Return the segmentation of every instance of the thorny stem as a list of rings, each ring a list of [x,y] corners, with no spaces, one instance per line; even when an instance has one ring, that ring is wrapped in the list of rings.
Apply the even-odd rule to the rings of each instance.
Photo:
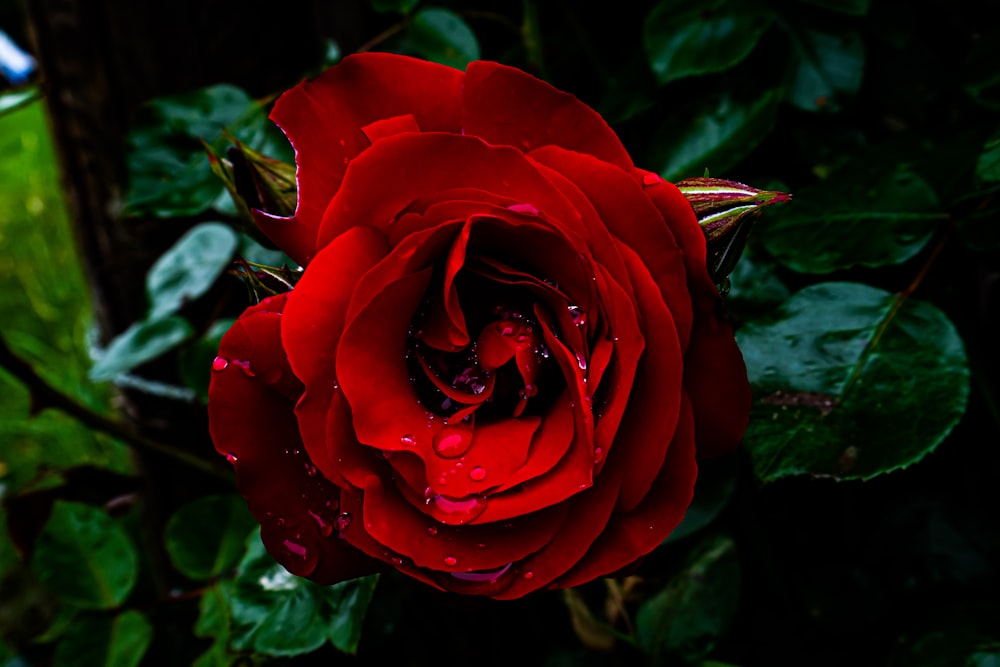
[[[106,417],[89,409],[56,389],[40,376],[30,364],[12,351],[0,335],[0,367],[6,370],[28,388],[31,398],[31,415],[35,414],[47,408],[54,408],[73,418],[85,426],[113,437],[134,448],[157,453],[174,459],[179,462],[208,474],[228,481],[232,479],[231,471],[204,459],[142,435],[126,424]]]

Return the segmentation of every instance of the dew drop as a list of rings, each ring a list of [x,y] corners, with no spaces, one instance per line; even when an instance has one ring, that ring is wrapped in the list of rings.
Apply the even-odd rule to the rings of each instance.
[[[426,530],[427,535],[432,537],[437,535],[438,533],[438,529],[434,526],[428,526]]]
[[[601,447],[597,447],[594,449],[593,458],[595,463],[598,463],[603,457],[603,451]]]
[[[486,476],[486,471],[483,467],[477,466],[472,468],[469,472],[469,477],[474,481],[482,481]]]
[[[643,186],[648,187],[652,186],[657,185],[663,182],[663,178],[657,174],[653,173],[648,173],[644,175],[642,180]]]
[[[579,306],[571,305],[567,307],[571,315],[574,325],[578,327],[583,326],[586,322],[586,313]]]
[[[288,539],[284,539],[282,543],[288,552],[305,560],[308,556],[308,551],[305,546]],[[298,534],[295,536],[300,539],[301,535]]]
[[[440,485],[446,485],[448,480],[446,475],[442,474],[439,478],[438,481]]]
[[[214,372],[220,372],[226,369],[230,361],[220,356],[216,356],[213,361],[211,367]]]
[[[318,473],[318,469],[312,463],[306,462],[304,466],[307,476],[312,477],[316,476]]]
[[[587,370],[587,361],[585,357],[582,353],[578,352],[575,355],[578,366],[581,370]]]
[[[235,464],[238,460],[238,458],[236,454],[232,452],[229,452],[226,456],[227,461],[231,464]]]
[[[334,521],[334,527],[339,533],[343,533],[350,525],[352,521],[352,517],[350,513],[344,512],[339,515]]]
[[[451,567],[455,566],[457,563],[457,559],[453,556],[447,556],[443,559],[446,566]]]
[[[536,215],[540,212],[537,208],[530,204],[517,204],[508,206],[507,209],[518,213],[523,213],[532,215]]]
[[[455,458],[463,455],[468,450],[472,443],[473,435],[469,430],[465,429],[450,427],[446,427],[434,436],[433,441],[433,446],[436,453],[443,458]]]
[[[483,550],[486,548],[486,544],[484,543],[478,543],[477,546],[478,549]]]
[[[534,573],[530,570],[524,572],[523,577],[525,579],[531,579],[534,577]]]
[[[320,533],[323,537],[329,537],[333,531],[333,526],[325,520],[319,515],[310,510],[306,511],[318,526]]]
[[[402,445],[407,446],[411,446],[409,447],[415,446],[417,441],[414,435],[410,434],[405,435],[401,436],[400,441]]]
[[[428,503],[434,506],[439,512],[437,518],[444,523],[452,525],[461,525],[472,521],[483,514],[487,506],[487,497],[480,495],[474,495],[459,499],[451,498],[438,494],[428,499]]]

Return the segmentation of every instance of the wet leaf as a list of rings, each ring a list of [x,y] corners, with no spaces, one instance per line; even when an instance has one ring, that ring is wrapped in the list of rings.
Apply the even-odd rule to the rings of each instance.
[[[176,312],[186,304],[205,293],[230,263],[238,245],[238,237],[232,229],[222,223],[209,222],[199,224],[187,232],[154,263],[147,275],[146,287],[150,305],[149,319],[160,319]]]
[[[643,43],[651,68],[660,84],[685,77],[725,70],[743,61],[750,53],[770,24],[772,16],[752,2],[733,3],[720,0],[695,5],[677,0],[662,0],[648,13],[643,28]]]
[[[240,566],[230,599],[233,625],[233,647],[239,649],[250,649],[272,656],[293,656],[313,651],[329,641],[338,649],[347,653],[355,653],[360,639],[362,624],[377,581],[377,575],[354,579],[330,586],[320,586],[306,579],[292,575],[267,554],[257,534],[250,538],[248,551]],[[294,633],[287,632],[289,628],[296,628]]]
[[[432,61],[460,69],[464,69],[470,61],[480,59],[480,48],[474,33],[460,16],[449,10],[437,7],[428,7],[418,11],[408,25],[402,38],[402,47],[406,50]]]
[[[907,466],[929,454],[948,434],[964,413],[969,393],[969,372],[963,344],[949,319],[933,305],[912,299],[900,301],[897,296],[879,289],[856,283],[820,283],[797,292],[769,319],[749,323],[736,333],[745,358],[755,398],[744,445],[751,457],[756,475],[765,481],[802,473],[847,479],[866,479]]]
[[[135,611],[127,611],[113,617],[86,614],[80,617],[70,626],[57,644],[53,664],[57,667],[134,667],[140,664],[152,640],[153,628],[145,616]]]
[[[639,647],[651,657],[652,664],[666,665],[694,663],[703,658],[713,649],[735,617],[739,605],[740,571],[733,540],[720,536],[709,540],[696,551],[688,565],[671,579],[662,591],[643,603],[636,615],[636,637]]]
[[[680,117],[668,119],[655,135],[654,142],[654,155],[650,163],[662,165],[658,171],[665,179],[673,181],[686,177],[702,176],[707,168],[713,173],[723,173],[752,151],[773,127],[781,97],[781,90],[764,91],[761,96],[749,101],[739,100],[726,93],[717,95],[686,109]]]
[[[89,377],[96,382],[110,380],[116,375],[130,370],[159,356],[175,348],[193,335],[193,329],[186,320],[178,316],[171,315],[162,319],[141,321],[134,324],[111,341],[101,357],[92,367]]]
[[[794,59],[785,83],[787,101],[799,108],[808,111],[824,110],[829,111],[837,109],[837,100],[856,94],[861,86],[865,62],[864,44],[860,34],[854,30],[835,33],[806,27],[790,33]]]
[[[870,179],[858,178],[858,172],[849,166],[821,184],[796,191],[792,205],[775,208],[759,220],[756,231],[760,236],[762,246],[780,263],[798,272],[822,274],[856,266],[879,267],[905,262],[923,249],[943,220],[936,194],[926,182],[915,174],[901,169],[876,175]]]
[[[247,537],[256,524],[243,499],[236,495],[222,496],[205,496],[182,507],[169,518],[165,530],[165,546],[173,564],[184,575],[195,580],[207,580],[218,576],[233,568],[244,554]]]
[[[108,609],[121,605],[132,589],[137,578],[138,559],[134,545],[122,526],[101,510],[87,505],[58,501],[54,504],[51,516],[37,539],[32,565],[40,580],[65,603],[88,609]]]

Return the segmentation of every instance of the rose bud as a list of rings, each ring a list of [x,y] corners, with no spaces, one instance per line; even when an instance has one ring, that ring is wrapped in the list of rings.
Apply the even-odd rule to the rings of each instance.
[[[223,338],[213,369],[209,397],[210,430],[217,450],[234,464],[239,491],[261,524],[264,546],[289,572],[329,584],[390,567],[440,590],[513,599],[539,589],[571,587],[620,570],[656,548],[679,523],[691,500],[699,460],[736,449],[748,420],[750,393],[744,363],[706,264],[706,241],[693,208],[674,184],[635,166],[616,135],[593,109],[520,70],[489,62],[473,62],[463,71],[399,55],[369,53],[352,56],[282,95],[270,115],[296,148],[297,203],[293,215],[254,210],[259,227],[279,247],[305,268],[294,288],[249,307]]]

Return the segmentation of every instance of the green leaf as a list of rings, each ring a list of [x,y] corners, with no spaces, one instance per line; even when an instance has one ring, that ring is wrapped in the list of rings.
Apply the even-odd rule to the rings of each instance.
[[[246,506],[246,502],[238,495],[202,497],[183,506],[169,518],[165,530],[165,545],[172,562],[181,573],[194,580],[205,580],[217,577],[235,566],[244,554],[247,537],[256,523]]]
[[[797,29],[788,30],[794,54],[785,84],[787,101],[799,108],[808,111],[824,110],[829,111],[838,109],[837,100],[857,93],[861,86],[865,62],[864,44],[860,34],[852,30],[834,34],[810,28]]]
[[[643,28],[643,43],[651,68],[660,84],[681,78],[725,70],[743,61],[750,53],[771,22],[771,15],[753,3],[747,2],[734,3],[723,0],[714,0],[708,3],[691,4],[680,0],[662,0],[648,13]]]
[[[707,168],[714,173],[724,172],[752,151],[773,127],[781,97],[781,90],[767,90],[759,97],[748,102],[736,99],[725,93],[710,98],[685,110],[681,118],[669,118],[657,132],[654,141],[653,164],[661,164],[660,175],[671,181],[686,177],[701,176]]]
[[[320,586],[306,579],[292,575],[267,554],[259,538],[259,533],[249,539],[249,549],[239,568],[230,599],[233,624],[233,646],[238,649],[250,649],[272,656],[291,656],[311,652],[329,641],[339,650],[353,654],[357,649],[365,614],[377,582],[377,575],[350,580],[331,586]],[[289,628],[296,628],[294,633],[287,632]]]
[[[719,535],[703,544],[685,568],[671,579],[662,591],[643,603],[636,614],[636,637],[639,647],[652,658],[652,664],[666,665],[695,663],[706,656],[714,647],[735,617],[738,609],[740,584],[740,571],[733,540]]]
[[[148,103],[144,109],[145,113],[129,136],[129,189],[126,199],[126,209],[129,214],[162,217],[179,217],[196,215],[210,208],[224,196],[224,186],[211,171],[202,140],[220,152],[227,146],[222,131],[227,128],[247,145],[281,159],[292,159],[288,142],[267,119],[263,109],[242,90],[231,85],[221,84],[181,95],[159,98]]]
[[[214,322],[205,334],[191,345],[181,350],[178,356],[178,372],[183,383],[188,387],[194,390],[201,400],[207,403],[211,363],[217,354],[221,339],[236,320],[228,318]]]
[[[40,580],[65,603],[88,609],[108,609],[118,606],[125,600],[136,582],[138,562],[136,550],[124,529],[103,511],[92,506],[58,500],[54,504],[51,516],[38,537],[32,565]]]
[[[57,667],[135,667],[139,665],[148,648],[153,636],[153,627],[143,615],[135,611],[127,611],[113,617],[88,614],[80,617],[68,630],[56,647],[53,664]]]
[[[747,324],[737,332],[755,397],[749,426],[743,442],[751,457],[756,475],[764,482],[791,475],[808,474],[848,479],[868,479],[915,463],[935,448],[964,414],[969,392],[969,372],[963,344],[953,325],[941,311],[927,303],[899,297],[879,289],[856,283],[821,283],[796,292],[769,320]]]
[[[989,109],[1000,109],[1000,69],[996,65],[1000,56],[1000,49],[998,45],[1000,38],[1000,28],[995,25],[984,25],[977,39],[973,42],[964,66],[964,72],[965,89],[976,102]]]
[[[737,472],[730,459],[715,461],[707,461],[700,464],[697,477],[693,500],[679,525],[667,538],[663,543],[672,543],[685,538],[703,529],[713,522],[727,505],[736,487]]]
[[[369,4],[376,12],[383,13],[394,12],[406,14],[410,12],[418,4],[419,0],[369,0]]]
[[[184,319],[178,316],[169,316],[163,319],[138,321],[111,341],[101,357],[91,369],[90,378],[94,381],[103,381],[112,379],[115,375],[128,371],[159,356],[183,343],[194,333],[190,324]]]
[[[421,9],[413,17],[402,36],[402,48],[429,60],[463,70],[470,62],[480,58],[480,48],[474,33],[460,16],[447,9],[435,7]]]
[[[757,230],[764,248],[780,263],[798,272],[820,274],[858,266],[876,267],[899,264],[913,257],[925,247],[943,219],[936,194],[926,182],[915,174],[901,169],[874,175],[872,181],[860,176],[852,166],[838,172],[839,176],[795,193],[792,204],[771,211],[759,221]]]
[[[976,168],[976,176],[985,181],[1000,181],[1000,128],[998,128],[986,142],[978,158]]]
[[[161,319],[178,311],[181,307],[205,293],[230,263],[238,245],[238,235],[223,223],[207,222],[198,225],[189,230],[154,263],[147,276],[146,287],[150,305],[149,319]]]
[[[0,115],[14,111],[26,105],[41,99],[41,93],[36,87],[31,86],[21,89],[13,90],[0,94]]]
[[[196,659],[192,667],[229,667],[241,659],[241,655],[230,650],[230,609],[223,587],[231,585],[227,580],[206,589],[199,606],[199,615],[194,628],[194,635],[197,637],[213,639],[212,645]]]

